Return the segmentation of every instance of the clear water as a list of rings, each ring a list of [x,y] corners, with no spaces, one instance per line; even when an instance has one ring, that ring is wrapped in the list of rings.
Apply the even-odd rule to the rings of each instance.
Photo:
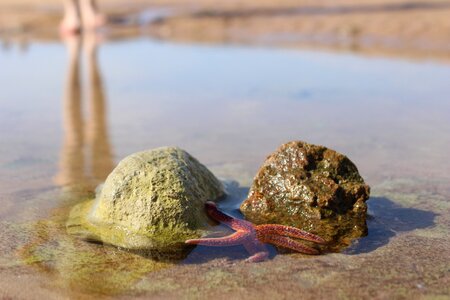
[[[0,52],[0,241],[1,296],[38,297],[58,298],[62,296],[87,297],[102,294],[126,297],[231,297],[239,295],[270,297],[275,290],[287,297],[302,294],[308,297],[333,295],[337,289],[342,297],[385,296],[396,297],[449,295],[450,267],[449,263],[450,161],[447,156],[450,145],[450,66],[428,61],[406,61],[321,52],[229,46],[175,44],[145,39],[97,44],[91,37],[83,41],[72,40],[57,44],[34,43],[24,52],[14,48]],[[366,181],[371,187],[369,236],[358,241],[345,253],[309,258],[298,255],[277,255],[267,262],[250,266],[242,262],[246,252],[241,249],[212,251],[199,247],[186,260],[173,264],[151,263],[146,259],[106,246],[86,244],[66,236],[62,225],[70,207],[94,190],[120,159],[133,152],[165,145],[177,145],[189,151],[221,178],[239,182],[241,188],[234,191],[230,201],[222,205],[228,212],[236,214],[236,205],[243,199],[254,175],[266,156],[284,142],[298,139],[327,146],[346,154],[355,162]],[[20,288],[25,281],[32,287],[33,293]],[[347,278],[362,290],[343,283]],[[76,43],[82,45],[77,59]],[[103,253],[109,260],[96,260]],[[112,279],[98,279],[98,273]],[[87,254],[80,263],[81,252]]]

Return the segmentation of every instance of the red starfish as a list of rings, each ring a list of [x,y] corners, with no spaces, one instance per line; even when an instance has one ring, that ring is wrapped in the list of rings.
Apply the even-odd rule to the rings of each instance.
[[[325,245],[326,241],[320,237],[294,227],[275,224],[254,225],[254,224],[245,220],[237,219],[225,214],[218,210],[215,203],[209,201],[205,203],[205,209],[210,217],[225,224],[235,230],[236,232],[228,236],[217,238],[208,238],[192,239],[185,241],[185,243],[209,246],[233,246],[242,244],[251,255],[246,261],[257,262],[267,260],[269,253],[264,243],[269,243],[303,253],[308,254],[319,254],[318,250],[304,245],[288,237],[298,238]]]

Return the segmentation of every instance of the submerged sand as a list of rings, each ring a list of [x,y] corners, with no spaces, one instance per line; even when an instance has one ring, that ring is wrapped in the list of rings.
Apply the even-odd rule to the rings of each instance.
[[[28,299],[290,299],[450,299],[450,162],[447,158],[450,145],[446,78],[450,71],[445,67],[434,65],[304,53],[305,59],[295,52],[233,48],[171,46],[138,41],[102,46],[102,65],[109,71],[104,77],[108,93],[95,92],[84,103],[77,98],[63,98],[60,112],[59,70],[57,64],[48,66],[44,75],[26,82],[26,88],[9,90],[11,97],[4,100],[0,130],[2,142],[0,166],[0,298]],[[130,153],[162,145],[178,144],[189,150],[220,177],[239,181],[240,186],[232,185],[227,200],[221,203],[223,209],[232,214],[246,196],[252,177],[266,156],[282,142],[297,137],[337,149],[351,158],[372,190],[369,201],[368,236],[359,240],[344,252],[317,256],[272,253],[271,260],[256,264],[245,263],[246,251],[242,247],[220,248],[197,247],[183,260],[157,259],[77,239],[67,234],[65,226],[69,212],[74,205],[92,196],[96,185],[104,179],[115,163]],[[177,91],[178,98],[164,97],[160,86],[175,90],[181,57],[192,57],[191,51],[202,55],[187,70],[203,93]],[[49,53],[54,53],[56,62],[64,50],[51,45],[32,47],[26,60],[15,61],[10,76],[17,82],[33,67]],[[207,84],[212,72],[204,72],[200,60],[217,70],[225,58],[236,63],[228,78],[225,70],[214,74],[228,83],[239,74],[239,81],[216,90]],[[253,64],[272,71],[279,80],[259,78],[253,93],[249,93],[245,70],[253,66],[247,62],[257,55],[263,56]],[[326,71],[357,79],[353,73],[344,72],[341,65],[357,66],[352,70],[370,84],[362,89],[365,97],[351,93],[358,88],[335,77],[324,78]],[[128,60],[112,68],[127,53],[151,53],[151,62]],[[296,83],[285,99],[274,91],[292,76]],[[395,77],[409,77],[409,85],[395,84]],[[311,87],[309,95],[294,93],[305,86]],[[387,80],[380,85],[371,81],[381,75]],[[287,66],[301,66],[305,68],[292,73]],[[40,93],[32,93],[34,81],[39,85]],[[323,60],[336,66],[325,69]],[[271,69],[270,60],[282,70]],[[23,97],[33,98],[34,102],[19,100]],[[410,72],[407,76],[399,70],[403,68]],[[132,68],[132,73],[126,73],[126,66]],[[337,81],[341,89],[332,88]],[[161,70],[167,72],[166,82]]]

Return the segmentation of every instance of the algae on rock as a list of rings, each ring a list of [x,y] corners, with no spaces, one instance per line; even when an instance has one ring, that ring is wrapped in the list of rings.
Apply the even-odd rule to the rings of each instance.
[[[68,232],[90,240],[98,241],[133,250],[154,250],[160,252],[176,252],[185,248],[184,241],[191,238],[200,237],[208,225],[208,219],[204,211],[204,203],[208,200],[214,201],[224,195],[223,187],[220,181],[204,166],[184,150],[174,147],[164,147],[133,154],[123,159],[108,177],[103,186],[99,187],[96,198],[79,204],[72,209],[67,225]]]
[[[282,145],[268,157],[258,172],[251,187],[248,198],[243,202],[240,208],[246,219],[258,224],[267,223],[276,223],[294,226],[319,235],[329,241],[329,249],[335,250],[348,245],[352,239],[363,236],[367,234],[366,216],[367,208],[365,201],[369,198],[370,187],[365,184],[356,167],[347,157],[335,151],[322,146],[314,145],[299,141],[294,141]]]

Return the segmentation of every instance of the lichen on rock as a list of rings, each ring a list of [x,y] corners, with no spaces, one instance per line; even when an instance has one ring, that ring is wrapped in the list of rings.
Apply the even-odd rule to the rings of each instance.
[[[367,235],[366,214],[367,210],[366,201],[369,197],[370,189],[358,172],[357,167],[344,155],[323,146],[314,145],[299,141],[294,141],[282,145],[267,158],[255,177],[247,199],[242,204],[240,208],[246,219],[258,224],[269,223],[275,223],[294,226],[316,234],[326,239],[329,243],[329,250],[337,250],[343,246],[349,245],[352,239]]]
[[[186,247],[184,241],[190,238],[198,237],[203,234],[208,225],[208,219],[204,211],[204,203],[208,200],[216,200],[224,195],[223,187],[220,181],[203,165],[184,150],[174,147],[164,147],[133,154],[123,159],[107,178],[104,184],[99,188],[95,199],[84,202],[74,207],[71,212],[67,225],[68,232],[90,240],[98,241],[133,250],[153,250],[163,252],[176,252]]]

